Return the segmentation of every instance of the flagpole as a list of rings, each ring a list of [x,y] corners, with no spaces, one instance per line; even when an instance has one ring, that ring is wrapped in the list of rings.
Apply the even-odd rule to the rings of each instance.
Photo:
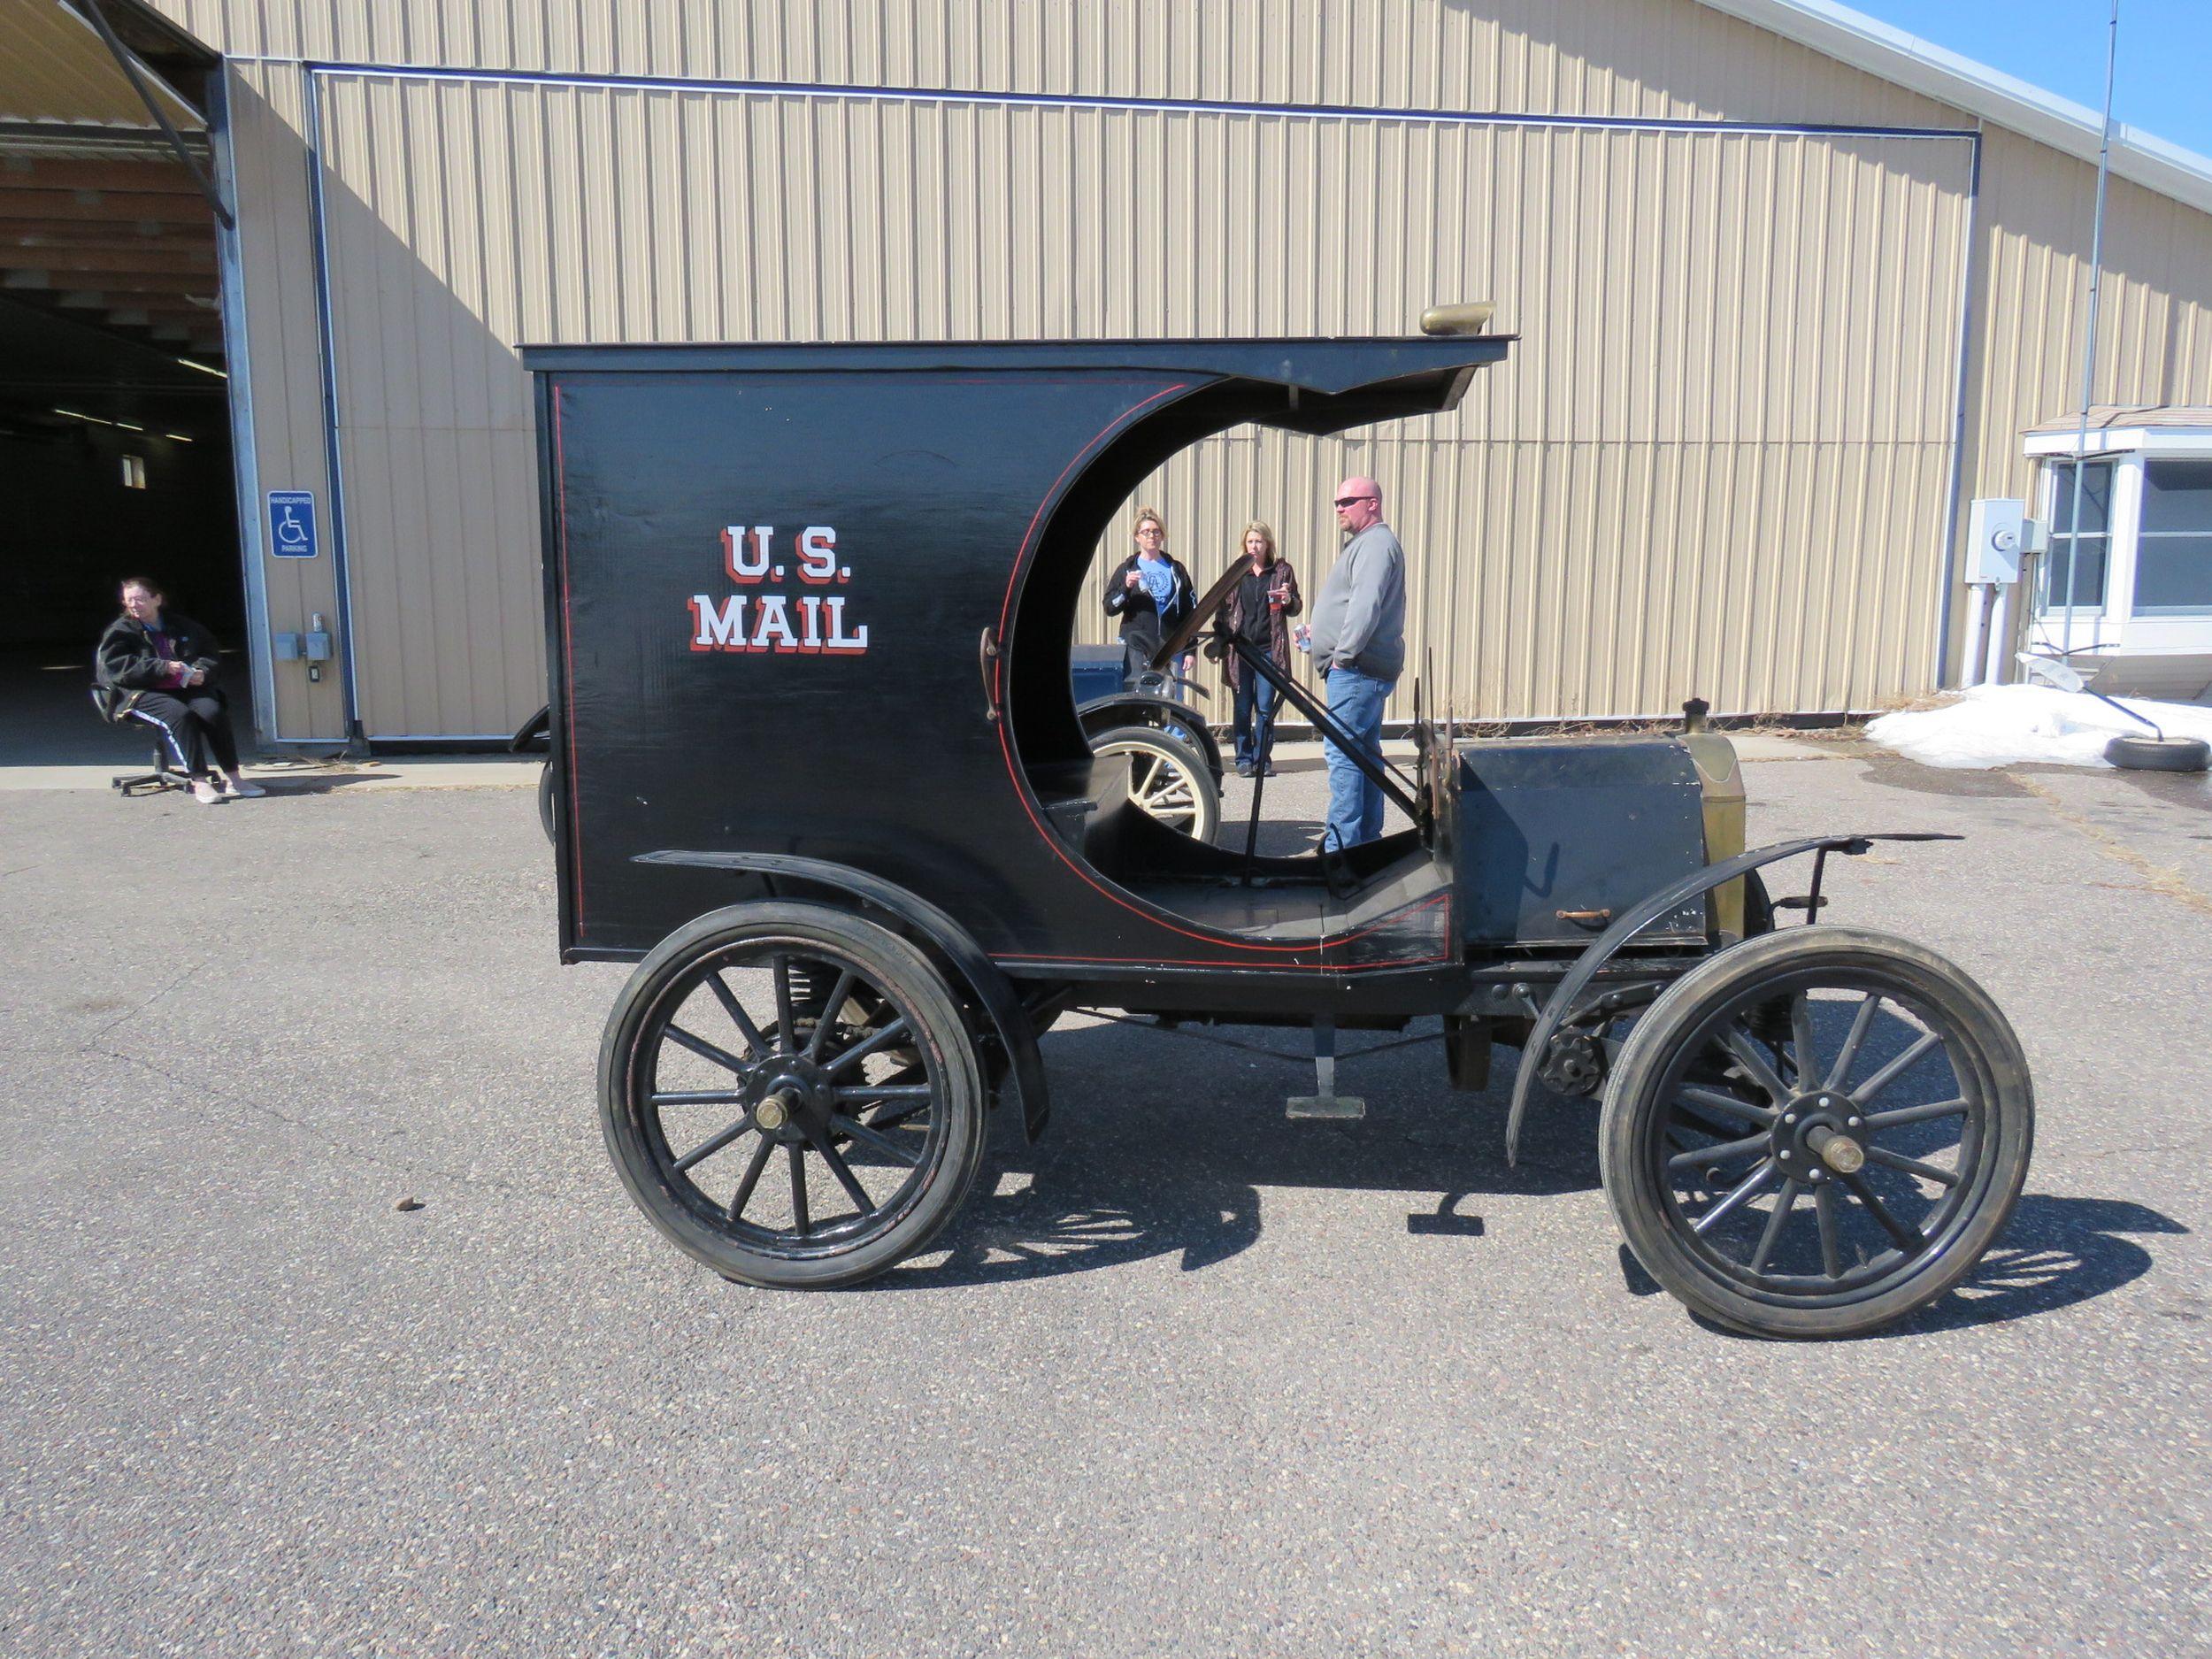
[[[2111,0],[2103,112],[2094,210],[2079,423],[2073,460],[2071,503],[2062,613],[2061,656],[2070,650],[2082,503],[2085,487],[2090,407],[2093,400],[2101,278],[2101,242],[2105,219],[2120,0]],[[2106,505],[2107,580],[2109,575],[2110,500],[2108,491]]]

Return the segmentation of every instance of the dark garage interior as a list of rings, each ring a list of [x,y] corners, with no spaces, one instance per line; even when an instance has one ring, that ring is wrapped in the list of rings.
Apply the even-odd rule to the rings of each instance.
[[[243,643],[245,617],[211,207],[189,172],[159,140],[107,138],[43,127],[0,128],[0,762],[42,764],[137,754],[139,734],[102,726],[87,698],[93,643],[118,609],[116,588],[125,575],[148,575],[163,587],[173,605],[212,628],[227,647],[227,688],[242,725],[251,718]]]

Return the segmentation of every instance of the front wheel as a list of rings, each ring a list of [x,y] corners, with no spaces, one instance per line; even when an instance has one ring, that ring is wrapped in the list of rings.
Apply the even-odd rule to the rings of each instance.
[[[879,924],[818,903],[754,902],[715,911],[673,933],[641,963],[612,1010],[603,1038],[600,1079],[603,1132],[630,1195],[660,1230],[687,1254],[733,1279],[771,1287],[823,1288],[852,1284],[881,1272],[931,1241],[958,1206],[979,1169],[985,1144],[984,1091],[975,1048],[944,978],[915,947]]]
[[[1130,761],[1129,792],[1133,801],[1156,820],[1201,841],[1211,842],[1220,823],[1220,795],[1202,755],[1181,738],[1156,726],[1132,726],[1110,729],[1091,741],[1096,756],[1126,755]]]
[[[1767,934],[1717,954],[1675,983],[1637,1024],[1617,1059],[1600,1131],[1602,1183],[1632,1253],[1658,1282],[1691,1308],[1725,1325],[1763,1337],[1831,1338],[1864,1334],[1926,1305],[1961,1282],[2006,1225],[2024,1180],[2032,1136],[2032,1093],[2024,1058],[2009,1025],[1983,990],[1942,957],[1907,941],[1862,930],[1805,926]]]

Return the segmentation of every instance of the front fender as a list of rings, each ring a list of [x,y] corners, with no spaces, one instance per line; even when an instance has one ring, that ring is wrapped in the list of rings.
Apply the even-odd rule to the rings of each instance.
[[[1136,724],[1174,728],[1192,733],[1217,786],[1222,781],[1223,764],[1220,747],[1207,721],[1192,707],[1168,697],[1142,693],[1125,692],[1080,704],[1076,712],[1087,737],[1094,737],[1114,727]]]
[[[1757,868],[1810,851],[1862,855],[1877,841],[1909,841],[1962,839],[1956,835],[1933,832],[1901,832],[1804,838],[1751,849],[1683,878],[1647,897],[1624,914],[1586,948],[1553,992],[1530,1033],[1516,1074],[1507,1129],[1508,1164],[1517,1161],[1518,1139],[1530,1094],[1546,1050],[1585,990],[1607,963],[1642,929],[1689,900]]]
[[[638,855],[634,862],[728,870],[778,879],[789,885],[823,887],[856,898],[896,916],[923,937],[966,982],[993,1022],[1023,1100],[1025,1135],[1033,1144],[1042,1133],[1049,1115],[1048,1094],[1035,1032],[1011,982],[953,918],[926,900],[870,873],[826,861],[788,855],[667,850]]]
[[[528,718],[509,741],[508,749],[512,752],[520,752],[530,746],[538,739],[550,736],[550,703],[541,707]]]

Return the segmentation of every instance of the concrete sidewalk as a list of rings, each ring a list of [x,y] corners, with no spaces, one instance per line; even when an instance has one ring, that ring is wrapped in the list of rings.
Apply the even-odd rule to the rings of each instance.
[[[542,754],[403,755],[359,762],[264,759],[249,763],[243,770],[255,781],[280,789],[296,782],[303,786],[342,780],[349,787],[430,788],[530,787],[536,783]],[[115,777],[145,770],[144,760],[45,764],[0,765],[0,791],[107,789]],[[1729,733],[1743,761],[1803,760],[1845,757],[1860,752],[1853,734],[1841,731],[1819,740],[1754,732]],[[1302,762],[1319,766],[1322,757],[1317,740],[1285,738],[1278,746],[1278,762],[1295,767]],[[1410,740],[1396,739],[1384,742],[1385,756],[1396,762],[1409,763],[1414,751]]]
[[[242,768],[246,776],[276,791],[342,782],[349,787],[425,788],[529,787],[536,784],[541,755],[474,755],[452,757],[411,756],[358,762],[266,760],[250,762]],[[147,770],[143,760],[135,764],[119,763],[0,766],[0,791],[107,789],[113,778]]]

